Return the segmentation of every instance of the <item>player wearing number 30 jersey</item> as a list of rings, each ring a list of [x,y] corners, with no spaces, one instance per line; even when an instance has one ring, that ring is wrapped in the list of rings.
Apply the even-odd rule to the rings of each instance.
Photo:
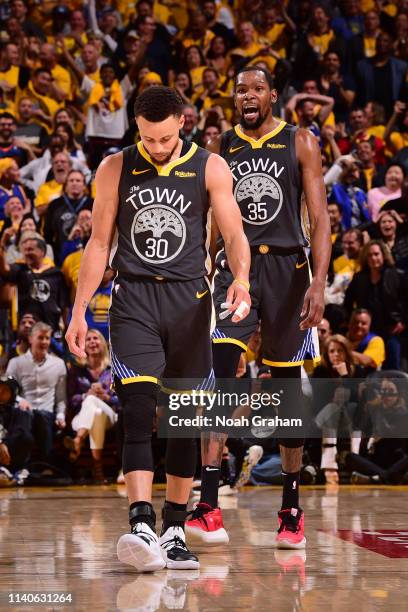
[[[208,270],[206,266],[210,211],[216,220],[223,236],[234,277],[225,295],[233,321],[243,320],[250,310],[248,287],[250,252],[237,205],[232,194],[232,177],[225,160],[194,145],[185,145],[179,137],[179,131],[183,126],[182,101],[176,91],[166,87],[154,87],[143,92],[135,102],[135,115],[141,139],[139,143],[105,159],[97,170],[92,235],[83,254],[73,315],[66,337],[71,351],[78,357],[84,357],[85,311],[90,299],[100,283],[110,254],[110,261],[117,273],[113,288],[110,315],[111,357],[116,389],[122,405],[124,430],[123,467],[129,500],[129,520],[132,532],[119,538],[117,549],[119,559],[134,566],[140,571],[153,571],[167,567],[173,569],[195,569],[199,567],[198,558],[186,548],[184,532],[187,502],[195,468],[196,448],[195,439],[172,438],[167,441],[166,458],[167,490],[160,541],[155,531],[155,515],[152,504],[152,482],[154,469],[151,440],[156,411],[158,385],[163,378],[196,378],[209,387],[213,378],[211,340],[212,297],[206,278]]]

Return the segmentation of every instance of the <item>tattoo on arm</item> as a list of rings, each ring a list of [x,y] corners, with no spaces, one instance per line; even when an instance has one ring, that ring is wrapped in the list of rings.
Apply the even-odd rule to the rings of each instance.
[[[88,306],[88,302],[85,300],[83,300],[81,304],[82,308],[85,310],[86,310]]]

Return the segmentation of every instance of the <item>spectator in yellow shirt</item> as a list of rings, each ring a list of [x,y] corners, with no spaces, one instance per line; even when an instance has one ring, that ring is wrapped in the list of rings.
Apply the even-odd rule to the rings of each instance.
[[[3,48],[0,54],[0,87],[6,94],[14,96],[14,93],[17,87],[19,79],[21,59],[18,46],[10,42]]]
[[[34,202],[38,215],[43,216],[46,212],[50,203],[53,199],[58,198],[62,193],[67,176],[72,166],[72,161],[68,153],[64,151],[55,153],[52,159],[52,170],[54,178],[42,184],[39,189]]]
[[[53,96],[53,88],[52,90],[53,78],[49,69],[43,68],[38,68],[33,74],[25,90],[19,92],[18,101],[22,97],[28,97],[33,101],[36,108],[34,113],[37,120],[46,128],[49,133],[51,132],[53,117],[59,108],[63,107],[63,103],[56,100]]]
[[[351,279],[355,272],[357,272],[361,269],[359,257],[364,241],[363,233],[358,228],[354,228],[344,232],[342,239],[343,255],[335,259],[333,263],[333,269],[335,274],[350,274]]]
[[[69,18],[70,31],[64,38],[67,49],[74,55],[78,55],[83,47],[88,41],[86,30],[87,28],[87,23],[84,14],[82,10],[73,10]]]
[[[258,42],[255,29],[252,23],[248,21],[244,21],[239,24],[237,31],[239,46],[230,50],[230,58],[236,69],[240,67],[243,59],[248,58],[257,57],[257,61],[264,61],[271,72],[273,72],[276,64],[276,59],[270,55],[262,55],[261,52],[264,46]]]
[[[351,318],[347,337],[352,345],[352,354],[355,363],[365,368],[377,370],[380,369],[385,359],[385,347],[384,340],[379,336],[370,331],[371,322],[372,318],[370,312],[364,308],[360,308],[353,311]]]
[[[185,52],[185,64],[191,80],[193,89],[197,91],[202,85],[202,80],[204,71],[206,68],[206,63],[200,47],[196,45],[191,45]]]
[[[363,234],[360,230],[355,228],[345,232],[342,237],[342,241],[343,255],[334,259],[333,266],[333,270],[334,274],[332,282],[325,287],[325,303],[343,305],[345,293],[355,273],[360,271],[361,267],[359,257],[363,244]]]
[[[407,104],[401,101],[397,101],[394,106],[394,111],[387,124],[385,129],[384,136],[391,151],[395,155],[402,147],[408,147],[408,113]],[[400,129],[395,130],[396,127]]]
[[[206,68],[203,73],[203,89],[193,97],[193,102],[199,112],[204,111],[214,106],[222,105],[225,101],[225,106],[231,100],[231,109],[224,109],[228,115],[227,119],[230,119],[232,114],[232,101],[227,94],[219,89],[219,76],[217,71],[213,68]]]
[[[78,214],[77,220],[70,233],[66,242],[64,242],[62,250],[62,265],[61,269],[64,275],[66,283],[70,291],[72,304],[74,302],[78,281],[80,265],[85,246],[89,239],[92,227],[92,215],[91,211],[87,209],[83,209]]]
[[[57,55],[55,46],[48,43],[45,43],[41,45],[39,57],[43,68],[48,69],[51,73],[53,80],[50,90],[52,97],[59,102],[68,99],[72,99],[72,79],[70,73],[58,63]]]
[[[333,31],[330,27],[330,18],[325,9],[321,6],[316,6],[312,12],[312,18],[307,39],[310,46],[317,56],[320,61],[323,58],[324,54],[328,51],[330,43],[334,42],[335,36]]]
[[[286,57],[286,48],[289,42],[289,35],[296,32],[296,25],[289,16],[284,5],[280,3],[275,5],[266,5],[263,10],[262,17],[262,21],[258,29],[259,35],[259,42],[266,45],[271,45],[272,48],[278,52],[281,57]]]
[[[185,48],[195,45],[199,46],[205,55],[207,53],[210,44],[215,35],[211,30],[207,29],[207,22],[204,14],[200,11],[196,11],[191,15],[188,28],[182,34],[182,43]]]

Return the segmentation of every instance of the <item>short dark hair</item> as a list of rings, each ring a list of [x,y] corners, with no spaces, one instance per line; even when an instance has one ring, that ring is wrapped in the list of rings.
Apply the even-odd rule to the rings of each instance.
[[[248,72],[262,72],[271,90],[276,88],[275,87],[273,77],[271,73],[267,70],[261,67],[255,66],[245,66],[238,71],[235,76],[234,83],[234,90],[237,84],[237,79],[240,74]]]
[[[216,75],[217,78],[219,78],[219,74],[218,70],[212,67],[206,67],[203,72],[202,74],[204,75],[206,73],[211,72]]]
[[[137,97],[134,107],[134,113],[136,118],[141,116],[148,121],[153,122],[159,122],[163,121],[172,115],[180,117],[182,113],[183,103],[182,99],[176,90],[166,86],[155,86],[147,89]]]
[[[26,236],[28,237],[24,239],[24,242],[31,240],[35,242],[37,247],[38,248],[42,251],[44,255],[46,255],[47,247],[45,240],[40,237],[34,236]]]
[[[364,308],[357,308],[352,311],[350,319],[350,324],[354,319],[355,317],[361,315],[361,314],[365,314],[369,316],[372,321],[372,315],[370,311],[368,309]]]
[[[362,112],[365,116],[366,114],[366,112],[364,108],[360,106],[355,106],[349,111],[349,115],[354,112]]]
[[[303,98],[297,101],[297,102],[295,106],[295,111],[302,110],[305,104],[308,103],[314,103],[312,99],[313,98],[306,97],[308,98]]]
[[[52,74],[50,70],[41,66],[34,71],[33,76],[36,77],[40,75],[40,74],[47,73],[51,78],[52,76]]]
[[[11,120],[15,125],[16,123],[16,119],[14,115],[9,112],[2,112],[4,113],[0,113],[0,120],[2,119],[6,119]]]
[[[355,227],[351,228],[350,228],[343,233],[343,238],[347,235],[353,234],[355,235],[357,240],[361,246],[364,244],[364,237],[363,232],[359,229]]]
[[[339,212],[342,213],[343,209],[342,205],[337,201],[332,200],[334,201],[328,201],[328,206],[331,205],[332,205],[336,206]]]
[[[109,61],[107,62],[105,62],[100,68],[100,72],[104,69],[108,68],[113,70],[115,73],[116,75],[116,68],[113,62]]]

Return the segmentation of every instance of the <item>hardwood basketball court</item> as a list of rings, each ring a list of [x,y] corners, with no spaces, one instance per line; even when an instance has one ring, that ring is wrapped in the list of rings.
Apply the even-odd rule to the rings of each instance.
[[[0,489],[0,526],[1,610],[56,609],[87,610],[139,610],[145,612],[156,610],[181,609],[190,611],[239,610],[276,611],[317,610],[324,609],[342,612],[408,609],[408,508],[406,501],[408,487],[369,487],[343,486],[339,488],[303,487],[301,501],[305,513],[307,545],[306,551],[280,551],[273,548],[276,514],[281,497],[280,487],[248,488],[237,496],[221,498],[224,519],[231,538],[230,546],[193,550],[199,554],[201,569],[196,571],[163,570],[154,574],[137,574],[131,567],[120,564],[115,553],[117,537],[128,530],[125,486],[88,487]],[[72,604],[44,603],[36,606],[11,599],[9,593],[27,593],[72,593]],[[155,487],[154,506],[159,517],[164,494],[163,487]]]

